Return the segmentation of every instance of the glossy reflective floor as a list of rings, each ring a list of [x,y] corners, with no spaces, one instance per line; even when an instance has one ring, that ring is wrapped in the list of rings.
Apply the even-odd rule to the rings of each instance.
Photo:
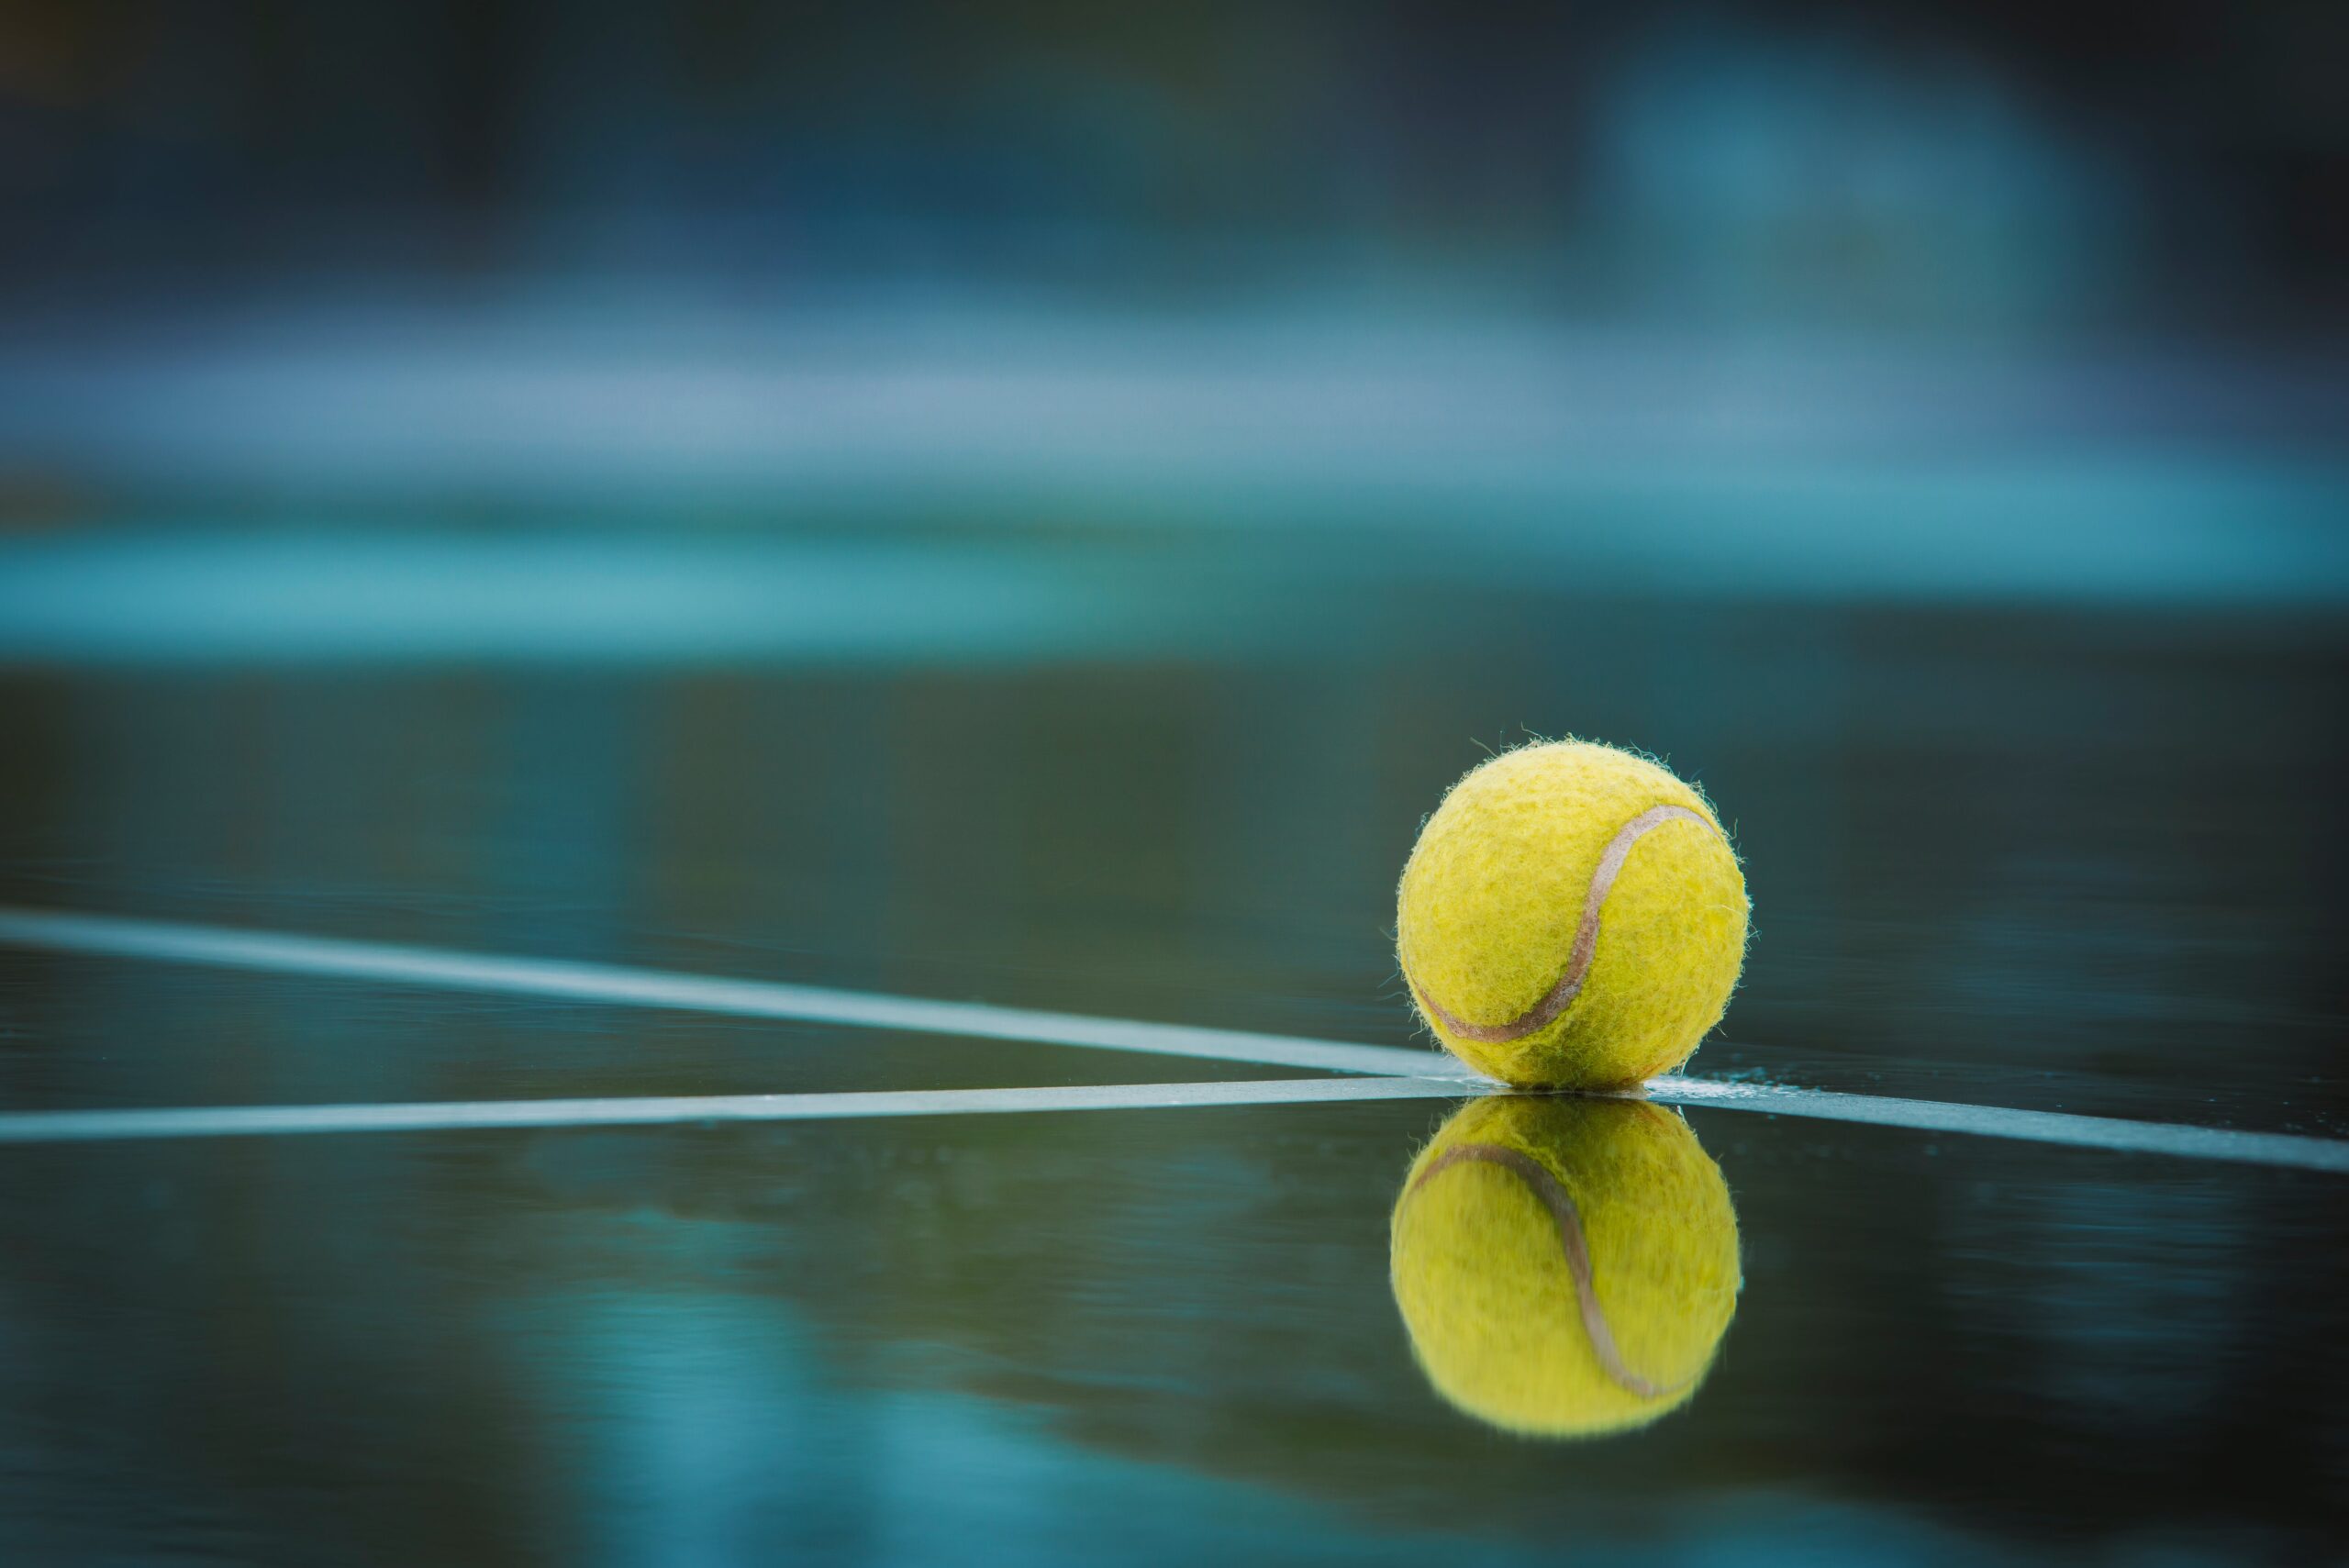
[[[1360,1562],[2282,1562],[2335,1559],[2349,1543],[2349,1177],[2263,1158],[2184,1158],[1722,1107],[1484,1100],[1446,1087],[1412,1099],[1037,1108],[854,1118],[0,1143],[0,1562],[313,1563]],[[1388,950],[1393,878],[1449,779],[1528,728],[1636,742],[1701,780],[1735,827],[1756,902],[1748,979],[1696,1076],[2335,1140],[2345,1137],[2342,784],[2349,639],[2334,615],[2210,607],[1608,598],[1562,584],[1332,569],[1284,549],[1138,530],[1109,541],[1039,537],[978,565],[931,553],[918,583],[835,542],[825,554],[946,609],[723,660],[705,650],[311,648],[284,659],[247,643],[25,658],[0,684],[0,902],[21,908],[802,985],[1408,1051],[1416,1041]],[[944,1031],[17,943],[0,949],[0,1113],[1353,1081],[1290,1065]],[[1495,1157],[1408,1176],[1451,1140],[1518,1151],[1562,1184],[1567,1218]],[[1009,585],[1033,593],[997,622],[956,617]],[[1585,1283],[1618,1363],[1592,1354]]]

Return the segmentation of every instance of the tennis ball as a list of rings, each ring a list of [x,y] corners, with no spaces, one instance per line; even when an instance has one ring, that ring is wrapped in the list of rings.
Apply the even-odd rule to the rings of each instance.
[[[1420,1015],[1443,1044],[1471,1066],[1519,1087],[1608,1088],[1629,1085],[1683,1063],[1722,1015],[1742,967],[1750,906],[1738,862],[1710,806],[1698,792],[1653,762],[1606,745],[1570,740],[1530,745],[1495,757],[1457,782],[1425,825],[1400,879],[1397,917],[1398,959]]]
[[[1689,1400],[1708,1371],[1734,1313],[1741,1279],[1736,1218],[1722,1174],[1676,1113],[1646,1101],[1494,1096],[1455,1113],[1412,1164],[1391,1219],[1391,1284],[1419,1363],[1438,1394],[1465,1414],[1516,1434],[1550,1437],[1590,1436],[1643,1426]]]

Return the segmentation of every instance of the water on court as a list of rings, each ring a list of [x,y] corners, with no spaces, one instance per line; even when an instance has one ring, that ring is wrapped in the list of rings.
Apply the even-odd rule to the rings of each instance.
[[[2160,592],[2103,603],[1937,601],[1891,590],[1655,595],[1494,568],[1421,538],[1418,567],[1364,569],[1308,530],[1225,538],[1205,524],[1035,534],[907,555],[863,532],[645,528],[606,564],[674,584],[773,585],[779,611],[600,622],[594,558],[550,607],[366,596],[382,573],[527,570],[529,538],[317,532],[226,618],[168,582],[253,559],[235,526],[147,549],[136,517],[104,538],[0,544],[52,588],[1,684],[0,901],[199,924],[767,980],[1393,1046],[1417,1044],[1389,950],[1393,877],[1448,780],[1530,728],[1639,743],[1705,784],[1746,855],[1757,929],[1745,988],[1691,1071],[1835,1090],[2341,1138],[2343,639],[2322,607]],[[699,1127],[433,1132],[0,1148],[0,1546],[11,1561],[682,1562],[809,1557],[882,1562],[1531,1561],[2082,1562],[2311,1561],[2349,1529],[2349,1364],[2340,1356],[2349,1218],[2337,1175],[1692,1107],[1687,1122],[1732,1195],[1743,1285],[1709,1375],[1682,1409],[1619,1436],[1551,1442],[1500,1432],[1442,1399],[1418,1364],[1388,1283],[1388,1219],[1407,1167],[1450,1108],[1442,1099]],[[1293,1068],[16,949],[0,954],[0,1107],[12,1111],[1013,1087],[1299,1077]]]

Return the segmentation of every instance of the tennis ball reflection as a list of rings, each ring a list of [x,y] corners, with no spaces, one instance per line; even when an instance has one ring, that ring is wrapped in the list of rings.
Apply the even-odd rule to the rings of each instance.
[[[1593,1436],[1642,1427],[1688,1401],[1707,1373],[1735,1310],[1741,1278],[1736,1218],[1722,1174],[1676,1113],[1648,1102],[1497,1095],[1467,1106],[1452,1118],[1413,1163],[1391,1219],[1391,1283],[1419,1364],[1439,1394],[1464,1413],[1511,1432],[1543,1437]]]

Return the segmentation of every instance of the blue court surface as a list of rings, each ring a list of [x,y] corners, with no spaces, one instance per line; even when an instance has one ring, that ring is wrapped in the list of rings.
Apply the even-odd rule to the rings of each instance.
[[[1212,389],[1158,370],[1156,419],[1119,410],[1112,344],[1004,387],[921,376],[931,473],[820,442],[838,473],[767,449],[797,383],[683,379],[741,417],[694,447],[524,417],[466,437],[486,512],[441,494],[413,421],[362,417],[397,376],[273,365],[150,375],[10,361],[20,441],[133,477],[87,521],[0,538],[0,1559],[14,1563],[1419,1562],[2188,1563],[2332,1560],[2349,1537],[2349,1099],[2343,1086],[2344,476],[2320,462],[2175,452],[2144,429],[2080,433],[2057,453],[1861,461],[1788,437],[1705,473],[1665,453],[1559,456],[1571,392],[1501,382],[1518,420],[1419,430],[1460,373],[1393,350],[1394,438],[1319,455],[1295,410],[1252,457]],[[1414,1156],[1498,1094],[1418,1033],[1393,956],[1394,883],[1421,819],[1458,773],[1532,731],[1634,742],[1705,784],[1744,855],[1756,929],[1741,992],[1688,1068],[1632,1100],[1532,1100],[1520,1112],[1604,1157],[1630,1117],[1728,1196],[1735,1274],[1717,1346],[1660,1418],[1578,1436],[1527,1436],[1448,1385],[1444,1346],[1398,1302]],[[1572,1328],[1490,1249],[1445,1265],[1528,1335]],[[1683,1234],[1613,1223],[1588,1200],[1593,1267]],[[1021,399],[1097,439],[1037,445],[1003,433]],[[573,366],[546,384],[587,407],[599,383]],[[497,387],[439,364],[454,406]],[[1474,447],[1488,483],[1445,489]]]

